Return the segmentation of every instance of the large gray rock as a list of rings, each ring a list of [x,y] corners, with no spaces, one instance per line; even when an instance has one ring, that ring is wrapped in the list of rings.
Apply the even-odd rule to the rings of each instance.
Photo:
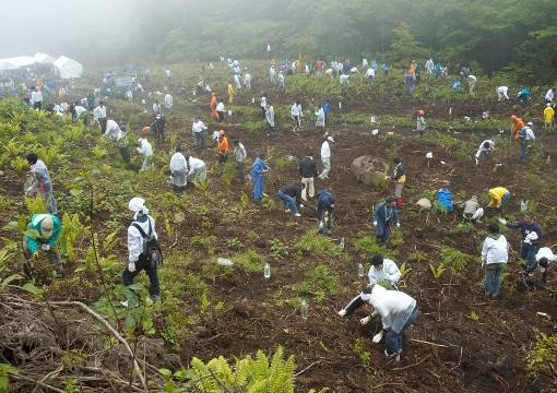
[[[384,178],[388,169],[388,165],[384,160],[369,156],[360,156],[353,161],[351,165],[351,172],[358,180],[371,187],[381,187],[385,182]]]

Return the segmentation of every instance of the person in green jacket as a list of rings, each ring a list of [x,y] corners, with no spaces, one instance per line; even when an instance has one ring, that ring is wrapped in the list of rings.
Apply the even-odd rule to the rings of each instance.
[[[23,241],[24,245],[24,251],[27,257],[37,258],[43,253],[54,252],[58,255],[55,249],[61,230],[61,224],[59,219],[55,215],[49,214],[34,214],[28,226],[28,229],[25,233]]]

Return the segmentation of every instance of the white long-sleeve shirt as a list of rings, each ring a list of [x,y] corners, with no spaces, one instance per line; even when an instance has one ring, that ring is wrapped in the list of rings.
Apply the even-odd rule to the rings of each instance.
[[[106,118],[107,116],[106,108],[103,104],[103,106],[98,105],[94,110],[93,113],[95,119]]]
[[[369,271],[368,276],[370,284],[376,284],[380,281],[387,280],[393,285],[397,283],[401,278],[401,273],[395,262],[389,259],[383,259],[382,269],[380,270],[377,269],[372,265]]]
[[[293,118],[296,117],[302,118],[303,116],[302,106],[299,104],[293,104],[291,108],[291,115]]]
[[[168,109],[172,109],[173,105],[173,99],[172,95],[166,93],[164,101],[165,103],[165,108]]]
[[[327,140],[323,142],[321,146],[321,158],[330,158],[331,156],[331,152],[329,143]]]
[[[152,108],[154,113],[156,114],[160,114],[161,110],[161,105],[157,103],[153,103],[153,104]]]
[[[480,145],[476,153],[475,157],[478,158],[480,157],[482,152],[488,152],[488,153],[493,151],[495,147],[495,142],[494,144],[493,140],[484,140]],[[489,143],[489,147],[488,148],[484,147],[485,142]]]
[[[205,167],[205,162],[197,158],[193,157],[190,156],[188,163],[189,169],[188,176],[190,176],[199,170]]]
[[[508,245],[507,240],[504,235],[500,235],[497,239],[489,236],[485,238],[483,245],[481,255],[482,264],[503,263],[508,263]]]
[[[225,107],[223,103],[224,102],[219,102],[216,107],[216,111],[219,112],[225,112]]]
[[[144,156],[145,157],[151,156],[153,155],[153,151],[152,146],[148,141],[147,139],[142,139],[141,144],[142,145],[138,148],[138,152]]]
[[[136,262],[140,256],[143,251],[144,245],[144,241],[143,237],[139,231],[133,224],[128,227],[128,238],[127,242],[129,255],[129,262]],[[158,239],[158,236],[155,229],[155,222],[151,216],[147,215],[142,215],[133,219],[138,221],[133,221],[141,227],[146,235],[149,236],[149,220],[151,223],[151,228],[153,236]]]
[[[273,127],[275,126],[274,117],[274,110],[272,105],[268,107],[265,113],[265,116],[268,123],[271,127]]]
[[[188,171],[188,167],[187,162],[183,154],[179,152],[177,152],[171,157],[169,165],[171,171],[173,172]]]
[[[375,78],[376,72],[375,74],[375,69],[371,67],[369,67],[366,72],[365,74],[366,78],[370,78],[369,77]]]
[[[261,100],[260,107],[264,108],[265,109],[267,105],[267,101],[266,97],[262,97]]]
[[[362,294],[361,299],[369,302],[380,315],[382,324],[384,330],[388,330],[392,329],[395,333],[399,334],[416,306],[416,300],[410,296],[400,291],[394,290],[388,290],[379,285],[375,285],[372,290],[371,294]]]
[[[87,109],[82,106],[78,105],[74,107],[74,110],[75,112],[78,119],[83,113],[87,111]]]
[[[198,121],[193,123],[192,128],[192,133],[197,133],[205,131],[207,128],[203,122],[204,121],[199,120]]]
[[[114,120],[110,119],[106,122],[106,126],[105,137],[112,139],[117,139],[119,134],[121,133],[121,130],[119,126]]]
[[[553,254],[552,250],[551,249],[547,247],[542,247],[544,248],[540,248],[536,255],[536,261],[538,261],[539,262],[541,258],[547,258],[548,262],[551,263],[557,261],[557,255]]]
[[[545,100],[550,102],[553,101],[555,95],[555,91],[554,93],[553,89],[549,89],[546,94],[545,96]]]
[[[41,92],[39,91],[33,91],[31,94],[31,101],[34,103],[42,102],[43,101],[43,97]]]
[[[325,127],[325,114],[323,108],[319,108],[315,113],[316,117],[317,117],[316,122],[316,126],[321,127]]]

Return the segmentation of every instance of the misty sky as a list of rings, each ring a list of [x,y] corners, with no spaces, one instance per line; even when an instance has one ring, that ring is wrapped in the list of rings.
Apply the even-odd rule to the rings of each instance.
[[[83,56],[84,51],[94,51],[108,46],[116,48],[126,44],[130,36],[130,23],[133,18],[133,0],[1,0],[2,8],[2,23],[0,23],[0,58],[15,56],[32,55],[38,51],[47,53],[55,57],[63,54],[76,57]]]

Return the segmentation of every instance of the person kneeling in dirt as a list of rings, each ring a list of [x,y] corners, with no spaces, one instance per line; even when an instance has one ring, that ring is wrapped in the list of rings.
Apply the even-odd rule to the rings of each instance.
[[[60,262],[60,256],[56,246],[61,230],[61,224],[59,218],[52,214],[34,214],[31,219],[28,225],[28,229],[23,238],[23,245],[24,255],[27,261],[37,258],[44,254],[48,256],[53,256],[56,262]],[[28,269],[28,262],[23,268]]]
[[[557,255],[553,254],[552,250],[548,247],[544,247],[539,249],[538,253],[536,255],[536,259],[537,263],[540,267],[540,272],[542,273],[541,284],[545,284],[547,280],[548,269],[550,263],[554,263],[557,259]],[[529,274],[533,275],[534,271]]]
[[[284,204],[286,213],[293,213],[295,217],[300,217],[301,215],[298,210],[298,208],[303,208],[301,197],[301,187],[296,184],[289,184],[278,189],[278,194]]]
[[[319,222],[319,228],[318,230],[319,234],[323,234],[326,228],[328,234],[330,234],[332,230],[333,220],[333,216],[335,204],[335,199],[333,193],[329,191],[324,190],[320,190],[317,194],[317,218]]]
[[[484,214],[484,210],[479,204],[477,200],[477,196],[473,195],[470,199],[464,202],[463,207],[463,218],[472,221],[476,221],[477,223],[481,223],[481,220]]]
[[[200,181],[207,181],[207,171],[205,162],[200,159],[188,155],[185,156],[187,164],[189,171],[186,177],[194,176],[193,183],[200,183]]]
[[[398,212],[394,198],[390,197],[387,197],[384,202],[378,204],[375,208],[372,215],[372,220],[373,224],[376,229],[376,236],[377,242],[381,245],[385,245],[389,242],[390,232],[390,227],[392,223],[395,223],[397,227],[400,227]]]
[[[498,213],[501,213],[504,207],[509,201],[511,197],[511,193],[507,189],[503,187],[496,187],[488,190],[488,193],[490,200],[488,207],[494,207]]]
[[[380,316],[382,325],[382,330],[373,337],[372,342],[378,345],[384,338],[385,352],[386,356],[393,359],[398,362],[401,356],[403,348],[403,336],[404,331],[414,324],[419,315],[419,312],[416,300],[405,293],[397,290],[389,290],[378,284],[366,288],[361,295],[363,301],[369,302],[375,308],[370,317]],[[360,322],[366,324],[371,318],[367,319],[365,318]]]
[[[503,274],[506,268],[508,261],[508,244],[505,236],[501,235],[498,225],[493,223],[488,225],[488,235],[484,241],[481,254],[481,263],[485,270],[485,280],[484,278],[485,292],[486,296],[495,299],[499,294],[503,278]]]
[[[402,276],[400,271],[395,262],[389,259],[385,259],[380,255],[374,255],[371,261],[372,265],[368,273],[369,285],[379,284],[391,289],[397,289],[396,285]],[[366,302],[362,298],[363,292],[354,298],[341,310],[337,313],[342,317],[349,316]],[[370,320],[365,318],[361,322]]]
[[[480,162],[484,162],[490,157],[492,153],[495,149],[495,143],[491,140],[484,140],[480,145],[475,155],[475,166],[479,166]]]
[[[149,211],[145,205],[145,200],[139,197],[135,197],[130,200],[128,207],[130,211],[134,212],[133,220],[131,224],[128,228],[128,238],[127,243],[129,255],[127,266],[122,275],[124,285],[129,286],[133,284],[133,279],[144,269],[149,277],[150,283],[149,291],[150,299],[155,303],[160,297],[160,290],[157,270],[157,266],[161,261],[161,257],[160,250],[156,242],[158,237],[156,232],[154,219],[148,215]],[[128,307],[128,300],[122,302],[123,307]]]

